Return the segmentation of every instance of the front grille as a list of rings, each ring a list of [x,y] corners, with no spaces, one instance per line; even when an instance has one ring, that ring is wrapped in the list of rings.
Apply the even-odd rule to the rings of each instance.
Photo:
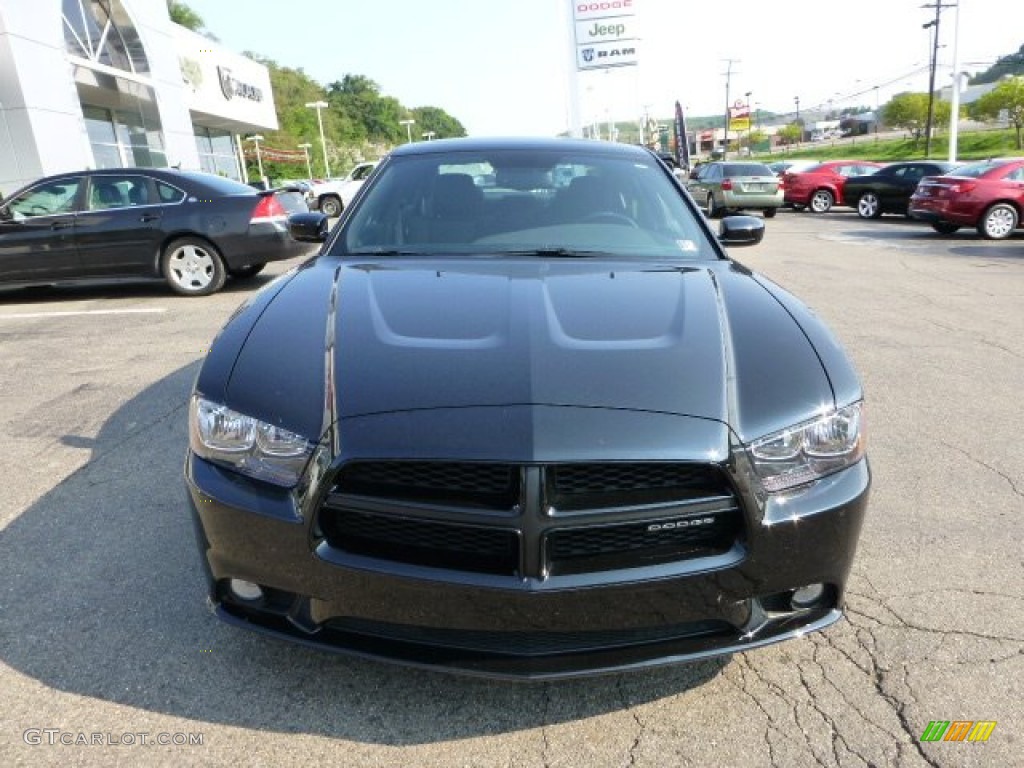
[[[550,571],[553,575],[597,571],[617,567],[648,565],[722,554],[730,549],[740,528],[739,510],[735,509],[668,520],[645,521],[590,527],[565,528],[552,531],[547,537],[547,552]]]
[[[604,464],[574,464],[554,465],[547,471],[549,503],[558,510],[596,509],[690,500],[719,496],[731,496],[731,490],[719,471],[715,467],[699,464],[657,463],[608,463]]]
[[[742,514],[727,478],[717,466],[689,463],[627,463],[527,465],[383,461],[353,463],[342,468],[318,515],[318,524],[327,543],[338,551],[400,563],[521,578],[627,569],[717,555],[729,551],[742,533]]]
[[[466,629],[450,629],[403,625],[353,618],[340,618],[329,621],[327,628],[390,640],[492,654],[520,656],[539,656],[617,648],[734,632],[734,627],[725,621],[708,621],[643,628],[565,632],[543,631],[489,631]]]
[[[345,467],[338,482],[347,493],[398,500],[434,502],[459,506],[509,510],[516,502],[519,495],[519,468],[510,465],[438,462],[358,462]]]
[[[324,536],[331,546],[354,554],[419,565],[487,573],[514,573],[518,564],[518,533],[511,529],[466,525],[329,508],[321,517]]]

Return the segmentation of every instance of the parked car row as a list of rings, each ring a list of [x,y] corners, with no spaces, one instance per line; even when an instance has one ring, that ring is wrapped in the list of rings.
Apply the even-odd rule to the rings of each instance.
[[[926,160],[898,162],[885,165],[868,161],[827,161],[797,170],[782,170],[781,183],[785,203],[798,210],[824,213],[836,206],[854,207],[861,218],[876,219],[887,213],[899,214],[928,223],[940,234],[951,234],[965,226],[975,227],[981,236],[990,239],[1003,239],[1014,233],[1024,223],[1024,157],[993,159],[965,164]]]

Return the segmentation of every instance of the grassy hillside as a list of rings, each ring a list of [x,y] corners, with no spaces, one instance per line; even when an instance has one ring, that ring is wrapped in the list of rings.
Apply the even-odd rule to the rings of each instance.
[[[876,140],[871,136],[861,136],[852,141],[846,139],[834,142],[805,143],[794,147],[774,149],[771,154],[761,152],[755,156],[762,160],[776,160],[781,158],[842,159],[864,159],[884,162],[924,158],[924,140],[915,142],[911,139]],[[959,135],[957,156],[959,160],[981,159],[997,156],[1022,156],[1024,151],[1016,149],[1015,136],[1012,130],[965,132]],[[948,157],[948,136],[944,134],[933,138],[931,155],[933,159],[944,159]]]

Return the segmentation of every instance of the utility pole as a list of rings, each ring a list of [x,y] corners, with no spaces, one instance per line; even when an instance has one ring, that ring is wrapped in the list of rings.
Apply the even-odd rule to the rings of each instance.
[[[732,69],[732,65],[741,61],[736,59],[725,59],[727,66],[727,70],[724,74],[726,78],[725,98],[724,129],[722,155],[722,160],[727,159],[728,140],[728,136],[730,120],[730,90]]]
[[[939,47],[939,34],[941,11],[947,8],[953,7],[954,3],[943,4],[943,0],[935,0],[935,4],[926,4],[920,7],[925,8],[935,8],[935,18],[931,21],[922,25],[923,29],[933,28],[933,40],[931,54],[929,81],[928,110],[925,133],[926,142],[925,151],[926,158],[930,158],[931,143],[934,118],[934,97],[938,47]]]

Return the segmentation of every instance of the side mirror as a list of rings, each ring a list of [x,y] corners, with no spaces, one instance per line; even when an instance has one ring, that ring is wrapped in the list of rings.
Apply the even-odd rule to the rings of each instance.
[[[721,220],[718,238],[721,244],[727,246],[749,246],[759,244],[763,238],[765,226],[762,219],[750,216],[740,215],[736,216],[727,216]]]
[[[329,229],[327,215],[317,212],[291,214],[288,218],[289,233],[296,240],[303,242],[324,242],[327,238]]]

